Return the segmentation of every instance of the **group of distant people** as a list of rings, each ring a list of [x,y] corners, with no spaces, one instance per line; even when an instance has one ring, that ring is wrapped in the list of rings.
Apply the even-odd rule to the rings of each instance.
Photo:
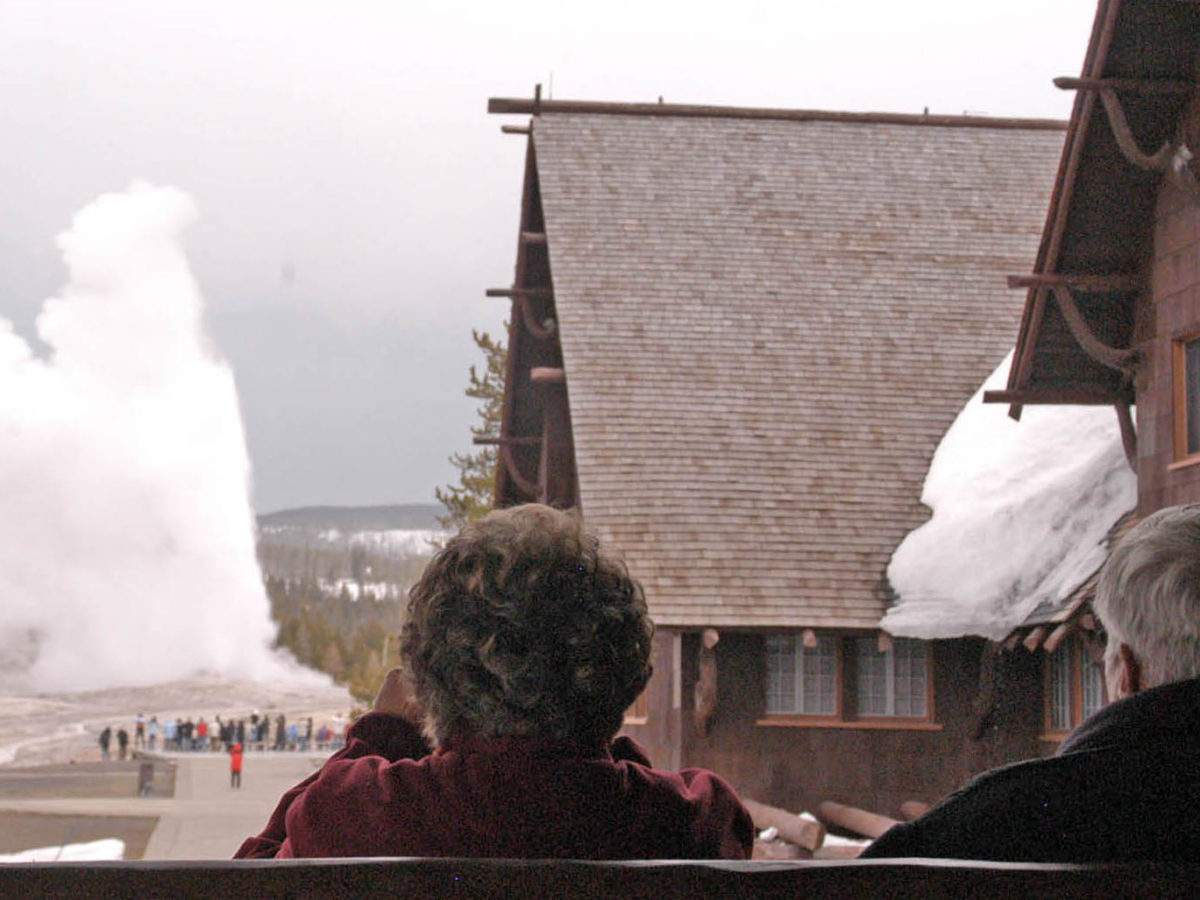
[[[282,712],[275,717],[273,726],[270,717],[254,711],[248,719],[223,719],[218,714],[210,723],[200,716],[195,722],[190,718],[177,720],[169,715],[160,723],[157,716],[138,713],[135,719],[133,736],[122,726],[114,733],[112,726],[105,726],[98,738],[102,761],[112,759],[112,744],[115,737],[118,760],[126,759],[131,749],[159,750],[168,751],[191,752],[218,752],[238,746],[247,750],[306,751],[311,750],[339,750],[344,744],[341,731],[324,723],[315,729],[312,717],[306,718],[302,724],[288,723]]]
[[[237,857],[422,856],[549,858],[747,858],[755,838],[752,819],[731,786],[712,772],[691,767],[676,773],[655,769],[637,743],[616,735],[626,710],[650,678],[651,622],[641,587],[573,515],[533,504],[491,513],[446,543],[413,589],[401,638],[402,669],[389,671],[372,708],[349,728],[348,743],[317,772],[283,796],[262,833],[243,842]],[[1200,849],[1200,504],[1163,510],[1145,519],[1119,543],[1101,571],[1093,607],[1108,636],[1104,669],[1111,703],[1078,727],[1055,757],[1019,763],[980,776],[919,819],[893,827],[866,850],[866,857],[941,857],[1015,861],[1192,860]]]

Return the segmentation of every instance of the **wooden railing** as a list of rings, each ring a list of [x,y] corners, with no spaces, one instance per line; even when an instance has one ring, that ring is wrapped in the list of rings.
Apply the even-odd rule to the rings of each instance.
[[[0,865],[0,897],[211,898],[251,897],[474,898],[688,898],[860,898],[1057,898],[1194,897],[1200,890],[1200,865],[1143,863],[1098,865],[1005,864],[931,860],[859,860],[840,862],[695,862],[687,861],[599,862],[459,859],[322,859],[310,860],[59,863]]]

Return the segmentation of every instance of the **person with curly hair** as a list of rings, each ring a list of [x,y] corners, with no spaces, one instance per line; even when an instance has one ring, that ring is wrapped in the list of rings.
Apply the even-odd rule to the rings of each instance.
[[[753,822],[732,788],[715,774],[698,768],[671,772],[654,769],[640,747],[627,737],[616,737],[626,710],[648,684],[653,626],[640,585],[572,514],[532,504],[494,512],[467,526],[437,554],[412,590],[400,642],[402,667],[388,673],[372,710],[350,726],[347,744],[316,773],[284,795],[263,833],[244,842],[236,857],[417,856],[608,859],[748,858],[753,844]]]

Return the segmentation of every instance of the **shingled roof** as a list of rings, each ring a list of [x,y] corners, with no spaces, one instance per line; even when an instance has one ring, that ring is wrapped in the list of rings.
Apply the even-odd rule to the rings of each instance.
[[[568,394],[580,503],[586,522],[622,551],[633,573],[643,581],[655,619],[664,626],[873,628],[889,602],[884,569],[904,534],[929,517],[918,499],[932,452],[960,408],[1009,348],[1022,303],[1004,284],[1005,273],[1028,270],[1034,255],[1063,137],[1061,123],[820,113],[762,114],[646,107],[610,108],[555,102],[538,104],[531,130],[526,202],[540,202],[559,338]]]

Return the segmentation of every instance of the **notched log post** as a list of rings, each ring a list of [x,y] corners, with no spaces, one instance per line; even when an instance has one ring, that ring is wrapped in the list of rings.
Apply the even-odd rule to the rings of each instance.
[[[711,727],[711,720],[716,710],[718,701],[718,674],[715,648],[720,638],[718,630],[707,628],[702,631],[698,660],[699,675],[694,690],[695,707],[693,717],[693,724],[700,734],[707,735]]]

